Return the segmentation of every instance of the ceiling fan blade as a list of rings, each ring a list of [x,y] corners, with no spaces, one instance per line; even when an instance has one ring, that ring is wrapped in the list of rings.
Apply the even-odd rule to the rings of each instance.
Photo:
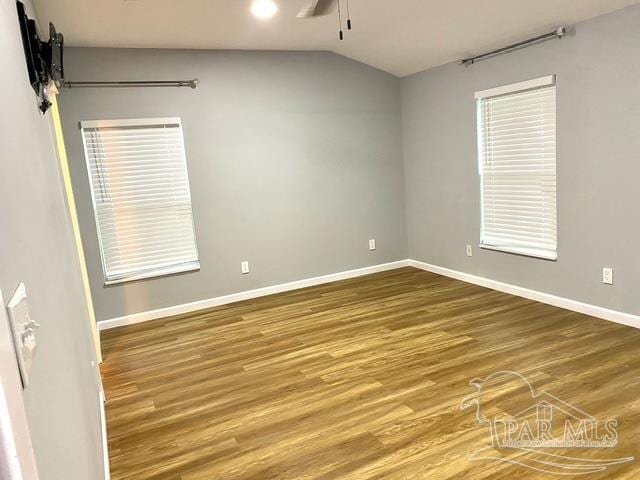
[[[306,18],[311,17],[315,15],[316,7],[319,1],[320,0],[310,0],[301,8],[296,16],[298,18]]]
[[[298,18],[305,18],[326,15],[330,13],[334,10],[338,0],[310,0],[305,6],[301,8],[297,15]]]
[[[319,0],[316,9],[315,15],[318,16],[322,15],[326,15],[333,12],[339,0]]]

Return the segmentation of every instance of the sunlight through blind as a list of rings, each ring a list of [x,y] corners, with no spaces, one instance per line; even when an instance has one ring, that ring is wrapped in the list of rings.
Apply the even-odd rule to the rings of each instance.
[[[180,272],[199,268],[181,123],[179,118],[114,120],[81,123],[87,165],[106,282],[110,283]]]
[[[481,247],[555,260],[557,256],[556,175],[556,90],[554,76],[538,79],[476,93],[478,117],[478,144],[481,180],[481,202],[482,218]]]

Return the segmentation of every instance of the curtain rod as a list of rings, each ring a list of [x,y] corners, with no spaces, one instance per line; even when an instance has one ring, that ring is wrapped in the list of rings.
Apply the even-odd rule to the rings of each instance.
[[[460,60],[458,64],[462,65],[473,64],[477,61],[509,52],[548,40],[555,38],[562,39],[567,33],[567,27],[560,27],[552,32],[545,34],[495,50],[476,56]]]
[[[64,87],[71,88],[115,88],[138,87],[189,87],[193,89],[197,88],[199,81],[196,77],[196,79],[171,81],[86,81],[78,82],[64,81]]]

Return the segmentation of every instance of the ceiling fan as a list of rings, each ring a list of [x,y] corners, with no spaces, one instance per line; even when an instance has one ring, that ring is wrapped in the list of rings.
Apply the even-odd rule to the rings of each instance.
[[[309,18],[327,15],[331,13],[337,9],[339,25],[339,36],[340,40],[344,40],[344,36],[342,26],[342,18],[341,3],[346,1],[346,8],[347,18],[346,25],[348,30],[352,29],[349,7],[349,0],[306,0],[305,4],[299,11],[296,18]]]

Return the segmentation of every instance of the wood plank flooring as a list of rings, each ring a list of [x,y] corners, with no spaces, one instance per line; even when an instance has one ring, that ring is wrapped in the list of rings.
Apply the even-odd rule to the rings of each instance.
[[[523,457],[521,452],[486,450],[509,461],[469,459],[476,451],[491,446],[490,428],[477,422],[475,408],[460,409],[463,399],[479,390],[468,382],[502,371],[514,371],[526,376],[537,393],[543,390],[600,419],[617,418],[618,445],[614,448],[562,450],[561,455],[597,460],[640,456],[640,331],[411,268],[402,269],[266,297],[190,314],[102,332],[105,361],[102,369],[106,394],[112,480],[427,479],[546,479],[550,478],[639,479],[640,465],[635,461],[611,466],[587,475],[577,467],[564,468],[561,476],[511,463]],[[525,389],[506,382],[493,386],[493,404],[484,399],[483,409],[511,413],[525,409],[533,400]],[[552,468],[526,454],[522,464]]]

